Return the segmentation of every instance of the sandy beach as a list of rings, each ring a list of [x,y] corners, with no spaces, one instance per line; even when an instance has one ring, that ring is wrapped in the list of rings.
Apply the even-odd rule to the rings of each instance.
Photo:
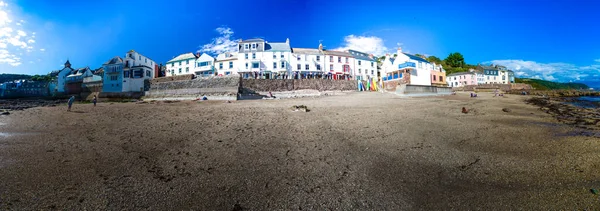
[[[36,107],[0,116],[0,210],[246,210],[523,210],[600,209],[600,197],[589,189],[600,189],[600,138],[576,135],[579,128],[560,123],[553,117],[535,106],[524,103],[526,96],[510,95],[494,98],[492,93],[480,93],[478,98],[470,98],[468,93],[441,97],[403,98],[387,93],[352,93],[348,95],[297,99],[237,101],[226,103],[218,101],[205,102],[99,103],[96,108],[89,104],[75,104],[72,112],[66,112],[66,104],[53,107]],[[311,112],[291,112],[292,105],[307,105]],[[461,112],[462,106],[470,110],[467,114]]]

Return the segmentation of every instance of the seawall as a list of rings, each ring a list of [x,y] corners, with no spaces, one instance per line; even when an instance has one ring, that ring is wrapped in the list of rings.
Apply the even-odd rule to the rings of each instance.
[[[266,96],[271,92],[275,97],[280,98],[309,97],[313,97],[325,95],[342,95],[351,92],[357,91],[358,88],[357,81],[353,80],[337,80],[315,79],[277,79],[275,80],[271,79],[241,79],[240,90],[240,95],[242,99],[260,98]]]
[[[240,76],[233,76],[213,77],[192,79],[187,77],[175,78],[163,78],[153,79],[150,83],[149,90],[145,92],[144,100],[193,100],[201,98],[205,96],[210,100],[236,100],[239,91],[240,81]]]

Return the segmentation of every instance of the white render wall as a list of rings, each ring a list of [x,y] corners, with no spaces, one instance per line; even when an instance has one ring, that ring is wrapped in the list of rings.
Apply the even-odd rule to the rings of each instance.
[[[333,55],[324,55],[325,57],[325,68],[326,66],[325,72],[327,73],[331,72],[333,74],[340,73],[344,73],[343,70],[343,65],[349,65],[349,71],[347,75],[351,76],[353,72],[355,59],[352,57],[341,56]],[[341,62],[337,62],[339,57],[341,57]],[[333,56],[333,62],[331,62],[330,57]],[[333,65],[333,71],[329,68]],[[347,57],[347,62],[346,60]]]
[[[126,65],[128,61],[130,70],[134,70],[129,74],[134,74],[135,71],[141,69],[143,70],[143,78],[124,78],[122,85],[122,92],[129,92],[133,91],[136,92],[143,91],[144,85],[144,79],[152,79],[154,74],[154,68],[155,62],[152,60],[136,52],[128,52],[125,57],[123,65]],[[140,67],[130,68],[136,66],[140,66],[140,65],[144,67]],[[122,72],[119,74],[123,74]]]
[[[411,68],[410,73],[410,84],[413,85],[422,85],[431,86],[431,69],[433,69],[433,66],[429,63],[418,61],[411,59],[407,56],[399,52],[395,60],[393,66],[396,67],[401,64],[407,62],[412,62],[416,64],[416,70]]]
[[[189,58],[191,59],[180,60],[182,61],[177,61],[169,63],[170,62],[166,63],[166,73],[165,71],[166,76],[172,76],[188,74],[194,74],[195,62],[195,58]],[[190,72],[186,72],[186,68],[188,68]],[[178,72],[181,67],[181,73]]]
[[[292,72],[304,72],[302,71],[319,72],[326,73],[325,69],[324,68],[325,64],[324,59],[324,55],[308,54],[297,53],[293,53],[292,56],[294,57],[290,59],[291,69]],[[317,65],[320,65],[321,70],[317,70]],[[298,69],[298,65],[299,63],[301,67],[299,71]],[[306,65],[308,65],[308,70],[306,69]],[[319,61],[317,61],[317,57],[319,57]]]
[[[239,52],[237,59],[238,63],[237,64],[237,69],[241,72],[246,72],[250,71],[255,72],[265,71],[278,72],[282,73],[284,72],[291,73],[291,66],[290,64],[291,52],[248,52],[248,59],[244,58],[246,53]],[[259,68],[252,68],[252,62],[259,62]],[[282,61],[281,55],[284,56],[283,60],[285,64],[283,68],[281,66],[281,59]],[[275,69],[273,66],[273,62],[277,62],[277,66]],[[257,54],[254,60],[251,53]],[[246,63],[248,63],[248,67],[246,69]],[[274,54],[276,57],[275,59],[273,58]]]
[[[228,59],[230,60],[218,61],[215,64],[215,70],[217,73],[217,74],[225,76],[226,74],[226,72],[230,72],[230,74],[238,74],[237,67],[238,67],[238,63],[237,59]],[[232,68],[229,68],[229,64],[231,61],[232,65]],[[220,68],[220,64],[224,65],[223,66],[223,68]]]
[[[371,61],[367,60],[358,59],[354,59],[354,80],[358,79],[358,76],[361,76],[362,80],[365,80],[371,78],[376,78],[377,76],[377,64],[373,60],[372,64]],[[360,60],[360,65],[359,63]]]

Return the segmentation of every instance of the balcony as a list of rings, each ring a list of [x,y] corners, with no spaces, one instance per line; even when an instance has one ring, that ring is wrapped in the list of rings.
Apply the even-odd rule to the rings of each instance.
[[[398,65],[398,69],[409,68],[416,68],[416,64],[412,62],[406,62]]]

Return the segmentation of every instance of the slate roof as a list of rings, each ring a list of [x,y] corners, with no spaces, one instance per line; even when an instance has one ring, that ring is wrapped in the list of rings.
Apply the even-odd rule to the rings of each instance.
[[[237,53],[224,53],[217,55],[216,61],[220,61],[237,60]],[[226,55],[229,54],[229,57]]]
[[[192,59],[196,59],[196,56],[192,53],[183,53],[185,54],[181,54],[176,57],[172,59],[167,62],[168,63],[184,60]]]
[[[353,50],[349,50],[349,53],[352,54],[353,57],[360,60],[375,61],[376,61],[375,58],[371,58],[370,59],[369,54]]]
[[[265,40],[259,38],[255,38],[253,39],[249,39],[240,41],[240,43],[246,43],[261,42],[265,42]]]
[[[392,64],[394,63],[395,59],[396,58],[389,58]]]
[[[458,73],[454,73],[447,75],[448,77],[452,76],[467,75],[472,75],[476,73],[470,72],[456,72]]]
[[[337,51],[324,51],[324,54],[327,55],[341,56],[348,57],[353,57],[353,55],[347,52]]]
[[[411,59],[422,62],[428,63],[430,62],[420,57],[413,55],[405,53],[402,53],[407,56]]]
[[[113,64],[123,63],[123,59],[121,58],[122,57],[116,56],[114,57],[105,63],[104,64],[104,65],[108,65]]]
[[[273,51],[281,52],[279,51],[290,52],[291,50],[291,48],[289,44],[284,42],[285,43],[265,43],[265,52],[275,52]]]
[[[318,55],[322,55],[321,51],[319,49],[307,48],[292,48],[292,52],[296,54],[305,54]]]

